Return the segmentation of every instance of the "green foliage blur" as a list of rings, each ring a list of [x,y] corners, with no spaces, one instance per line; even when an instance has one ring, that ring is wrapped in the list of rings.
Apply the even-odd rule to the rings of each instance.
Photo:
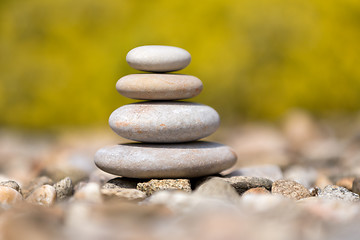
[[[179,1],[157,0],[150,1],[140,0],[63,0],[59,1],[39,0],[0,0],[0,126],[34,129],[47,129],[57,126],[105,126],[110,113],[120,106],[134,101],[121,96],[116,92],[115,85],[117,79],[124,75],[138,72],[129,67],[125,60],[126,53],[133,48],[141,45],[156,44],[173,45],[187,49],[192,55],[191,65],[179,72],[198,76],[204,83],[204,92],[192,100],[212,106],[218,111],[225,122],[261,119],[268,120],[277,120],[291,108],[304,108],[319,116],[331,113],[355,113],[360,106],[360,0],[213,0],[203,1],[185,0]]]

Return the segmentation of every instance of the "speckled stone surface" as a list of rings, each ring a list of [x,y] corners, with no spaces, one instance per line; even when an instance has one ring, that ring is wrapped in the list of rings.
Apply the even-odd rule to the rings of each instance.
[[[137,184],[137,189],[143,192],[148,196],[149,196],[156,192],[161,191],[168,190],[166,191],[173,190],[179,190],[191,193],[191,187],[190,180],[188,179],[153,179],[149,181]]]
[[[134,143],[111,146],[100,149],[95,155],[95,164],[104,171],[113,174],[131,178],[183,178],[198,177],[218,173],[230,167],[235,164],[237,158],[235,153],[227,146],[212,142],[198,141],[200,142],[194,142],[178,144],[150,144]]]
[[[215,132],[219,126],[220,120],[218,113],[210,107],[202,104],[188,102],[174,101],[166,101],[162,102],[143,102],[125,105],[119,108],[112,113],[109,119],[109,125],[117,134],[125,138],[136,141],[155,143],[170,143],[194,141],[208,136]]]
[[[185,68],[189,64],[191,60],[191,56],[189,52],[183,49],[178,47],[157,45],[148,45],[144,46],[137,47],[128,52],[126,59],[127,62],[132,68],[143,71],[158,72],[167,72],[176,71]]]
[[[198,95],[202,91],[203,85],[200,79],[196,77],[190,75],[174,74],[132,74],[123,77],[119,79],[116,85],[116,88],[119,93],[126,97],[134,99],[151,100],[173,100],[186,99],[194,97]]]

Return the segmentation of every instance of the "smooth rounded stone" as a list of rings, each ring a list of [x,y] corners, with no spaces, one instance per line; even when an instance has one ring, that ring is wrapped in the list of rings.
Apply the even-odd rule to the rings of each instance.
[[[302,185],[301,184],[291,180],[280,180],[273,182],[271,192],[274,194],[279,194],[285,197],[296,200],[300,200],[299,199],[311,197],[310,191]]]
[[[112,113],[109,119],[109,124],[113,131],[122,137],[135,141],[157,143],[168,143],[187,142],[197,140],[208,136],[215,132],[219,126],[220,120],[218,113],[210,107],[202,104],[187,102],[180,102],[170,101],[168,102],[143,102],[125,105],[119,108]]]
[[[71,179],[68,177],[65,178],[55,184],[54,185],[55,191],[56,189],[57,200],[60,201],[64,200],[70,197],[73,193],[74,189]]]
[[[49,185],[44,185],[40,187],[39,187],[32,192],[26,199],[26,201],[32,204],[46,206],[50,206],[54,205],[56,198],[56,191],[54,187]]]
[[[148,196],[152,195],[154,193],[159,191],[170,190],[179,190],[187,192],[191,192],[191,188],[190,181],[189,179],[159,179],[161,180],[155,179],[150,180],[150,181],[137,184],[137,190],[144,192]]]
[[[24,198],[26,198],[36,189],[44,185],[49,184],[47,185],[52,185],[54,184],[53,180],[46,176],[41,176],[34,179],[23,187],[22,190],[22,191]]]
[[[6,181],[0,182],[0,186],[3,186],[12,188],[19,192],[21,195],[22,193],[21,189],[17,182],[10,180],[8,181]]]
[[[168,72],[180,70],[184,68],[189,64],[191,60],[191,56],[189,52],[181,48],[172,46],[152,45],[143,46],[137,47],[129,51],[126,57],[127,63],[133,68],[141,71],[158,72]]]
[[[358,202],[360,199],[358,194],[354,193],[343,187],[341,187],[334,185],[330,185],[326,187],[318,194],[319,199],[320,198],[331,199],[336,200],[340,200],[352,202]]]
[[[22,201],[23,199],[22,195],[17,191],[14,188],[5,186],[0,186],[0,205],[10,205],[15,204]]]
[[[103,188],[101,189],[101,193],[105,198],[112,199],[110,198],[115,198],[133,201],[140,201],[145,199],[146,197],[146,193],[136,189],[122,188]]]
[[[122,144],[113,146],[105,147],[97,151],[95,155],[95,165],[106,172],[125,177],[134,178],[187,178],[204,176],[214,174],[222,171],[230,167],[235,164],[237,157],[235,153],[227,146],[217,143],[211,142],[200,141],[195,142],[176,144],[150,144],[136,143]]]
[[[149,100],[173,100],[186,99],[194,97],[198,95],[202,91],[203,87],[201,80],[196,77],[190,75],[172,74],[132,74],[120,78],[116,84],[116,88],[119,93],[124,96],[130,98],[134,99]]]
[[[262,187],[263,187],[269,190],[271,189],[273,183],[271,180],[264,178],[256,177],[236,176],[232,176],[234,177],[225,178],[221,178],[225,181],[231,184],[232,188],[233,186],[238,193],[238,194],[242,194],[249,189],[253,188]]]
[[[249,194],[270,194],[270,190],[269,192],[266,188],[262,187],[258,187],[256,188],[252,188],[246,191],[242,194],[242,198],[243,197]]]
[[[217,198],[220,199],[233,202],[237,202],[239,200],[239,196],[236,190],[227,182],[222,179],[223,178],[214,177],[205,182],[198,187],[194,193],[194,195],[197,195],[205,197]]]
[[[94,182],[89,182],[91,183],[83,183],[75,193],[72,199],[74,200],[86,202],[91,203],[101,203],[103,199],[102,198],[102,197],[99,184]]]

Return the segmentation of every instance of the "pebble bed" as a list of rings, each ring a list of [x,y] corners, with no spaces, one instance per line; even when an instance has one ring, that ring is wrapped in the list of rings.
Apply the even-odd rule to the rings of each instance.
[[[0,136],[0,159],[1,163],[0,186],[0,239],[100,239],[256,239],[355,239],[359,236],[360,212],[360,172],[358,168],[360,161],[360,146],[356,136],[356,130],[350,131],[345,137],[336,137],[334,129],[331,134],[323,129],[306,114],[297,115],[286,118],[282,129],[261,125],[254,125],[228,129],[219,133],[216,137],[233,148],[240,158],[236,166],[219,174],[197,178],[167,179],[139,179],[119,177],[102,172],[93,165],[93,155],[99,145],[114,142],[114,137],[94,133],[85,137],[83,133],[76,135],[64,135],[56,139],[33,137],[32,141],[27,140],[31,137],[4,131]],[[305,126],[301,135],[295,134],[297,127]]]

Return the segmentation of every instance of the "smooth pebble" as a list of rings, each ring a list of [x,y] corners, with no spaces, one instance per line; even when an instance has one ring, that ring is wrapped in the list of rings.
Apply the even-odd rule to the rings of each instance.
[[[198,177],[212,174],[220,172],[230,167],[235,164],[237,157],[235,153],[227,146],[212,142],[199,141],[179,144],[146,144],[138,143],[122,144],[113,146],[105,147],[97,151],[95,155],[95,164],[104,171],[113,174],[131,178],[181,178]]]
[[[22,195],[17,191],[14,189],[10,187],[4,186],[0,186],[0,204],[3,205],[11,205],[22,201],[23,199]]]
[[[49,185],[44,185],[34,190],[26,199],[27,202],[37,205],[50,206],[54,205],[56,198],[56,191],[54,187]]]
[[[173,100],[186,99],[194,97],[198,95],[202,91],[203,85],[200,79],[196,77],[188,75],[174,74],[132,74],[123,77],[119,79],[116,85],[117,91],[122,95],[126,97],[134,99],[149,100]]]
[[[119,108],[112,113],[109,119],[109,124],[113,131],[122,137],[135,141],[155,143],[173,143],[194,141],[208,136],[215,132],[219,126],[220,120],[218,113],[211,107],[202,104],[187,102],[178,102],[167,101],[163,102],[142,102],[125,105]]]
[[[137,47],[129,51],[126,57],[126,61],[132,68],[143,71],[156,72],[168,72],[180,70],[184,68],[189,64],[191,60],[191,56],[189,52],[181,48],[172,46],[152,45],[143,46]]]

